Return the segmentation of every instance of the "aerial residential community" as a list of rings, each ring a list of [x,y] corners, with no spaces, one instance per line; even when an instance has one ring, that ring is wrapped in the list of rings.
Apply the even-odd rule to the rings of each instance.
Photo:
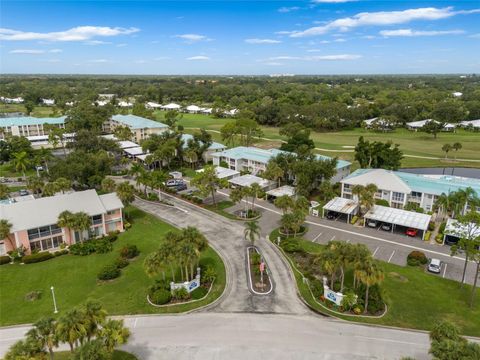
[[[394,2],[355,0],[251,1],[135,1],[39,2],[6,0],[2,2],[0,38],[0,353],[2,359],[136,360],[173,359],[305,359],[480,360],[480,89],[479,5],[471,1]]]

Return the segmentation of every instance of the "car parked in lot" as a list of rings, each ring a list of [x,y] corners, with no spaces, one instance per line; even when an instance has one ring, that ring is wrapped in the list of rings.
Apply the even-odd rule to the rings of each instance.
[[[165,182],[165,185],[168,187],[176,187],[183,184],[184,186],[185,184],[185,182],[181,179],[170,179]]]
[[[367,220],[367,226],[370,227],[374,228],[377,227],[377,222],[373,220]]]
[[[177,192],[178,192],[182,191],[187,190],[187,185],[185,183],[181,183],[177,185],[172,188]]]
[[[20,197],[21,196],[25,196],[29,195],[29,192],[27,190],[23,189],[22,188],[19,192]]]
[[[413,228],[408,228],[405,233],[406,233],[407,236],[413,237],[417,236],[418,232],[418,230]]]
[[[335,213],[331,212],[328,212],[326,216],[328,218],[326,219],[333,220],[335,219]]]
[[[387,223],[383,223],[381,226],[381,229],[385,231],[391,231],[392,229],[392,224]]]
[[[438,259],[433,258],[429,260],[428,266],[427,268],[429,272],[436,273],[440,273],[441,271],[442,262]]]

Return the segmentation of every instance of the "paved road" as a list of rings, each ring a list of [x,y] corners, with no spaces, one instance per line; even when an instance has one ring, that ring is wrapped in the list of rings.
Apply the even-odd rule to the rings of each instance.
[[[429,343],[427,334],[398,330],[370,327],[331,320],[311,315],[300,315],[233,313],[196,313],[187,315],[150,316],[125,318],[125,322],[132,332],[132,336],[124,349],[137,355],[144,360],[175,359],[179,360],[202,359],[274,359],[278,360],[289,359],[333,359],[337,360],[384,359],[399,359],[403,356],[411,356],[418,360],[429,359],[428,354]],[[9,344],[22,337],[28,328],[0,329],[0,354],[4,353]]]
[[[309,311],[297,297],[295,284],[287,264],[276,254],[272,244],[268,243],[263,239],[256,244],[262,252],[271,271],[275,290],[270,295],[264,296],[254,295],[248,290],[246,269],[245,264],[247,243],[243,234],[244,228],[242,223],[231,221],[214,213],[173,197],[169,197],[169,201],[175,204],[174,208],[167,206],[148,202],[141,200],[135,200],[134,205],[180,228],[191,226],[197,227],[207,238],[209,242],[224,260],[227,270],[227,288],[224,295],[220,301],[208,310],[218,312],[252,312],[298,314],[305,314]]]

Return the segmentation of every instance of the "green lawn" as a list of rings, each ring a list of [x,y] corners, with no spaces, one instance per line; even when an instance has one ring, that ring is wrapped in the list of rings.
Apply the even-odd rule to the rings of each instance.
[[[111,359],[114,360],[137,360],[138,358],[134,355],[125,351],[115,350]],[[68,351],[62,351],[60,352],[55,352],[54,360],[71,360],[72,358],[71,353]]]
[[[22,173],[16,171],[14,167],[11,163],[7,162],[8,163],[0,164],[0,177],[8,177],[19,178],[24,177]],[[36,175],[36,171],[33,169],[28,168],[26,172],[26,176],[28,177],[29,176]]]
[[[419,268],[407,267],[381,262],[385,272],[385,279],[381,286],[384,294],[384,298],[388,306],[388,312],[383,318],[377,319],[359,318],[335,315],[345,320],[425,330],[431,330],[433,325],[440,319],[448,320],[456,324],[465,335],[480,336],[480,289],[477,289],[477,300],[473,309],[467,307],[471,289],[470,285],[460,290],[460,284],[452,280],[444,279],[428,273]],[[334,315],[317,304],[300,274],[294,271],[300,293],[306,302],[317,311]],[[304,251],[314,254],[322,251],[323,246],[306,240],[299,240]],[[275,240],[278,232],[274,231],[269,237]],[[292,266],[292,258],[286,257]]]
[[[200,302],[163,308],[156,308],[149,305],[146,300],[147,288],[155,281],[144,273],[143,262],[147,254],[158,248],[165,232],[173,229],[171,226],[133,207],[129,212],[132,222],[132,228],[119,236],[118,240],[114,243],[114,249],[111,253],[85,256],[66,255],[40,263],[24,265],[1,265],[0,270],[0,326],[33,322],[46,315],[53,315],[53,308],[50,287],[54,286],[60,314],[84,302],[89,298],[99,300],[111,315],[157,313],[170,313],[187,311],[199,306],[209,303],[222,294],[225,284],[225,268],[218,254],[210,247],[202,253],[200,263],[204,265],[212,265],[217,273],[217,278],[208,297]],[[102,283],[97,282],[96,275],[103,266],[112,262],[118,257],[118,250],[126,244],[136,244],[141,252],[140,256],[124,269],[120,277],[110,282]],[[24,299],[26,293],[39,289],[42,293],[40,300],[29,302]]]
[[[53,116],[54,111],[54,107],[42,106],[36,106],[30,115],[30,116],[37,117],[48,117]],[[0,104],[0,113],[19,112],[27,113],[24,105],[22,104],[2,104],[4,103]],[[62,115],[58,114],[54,116],[60,116]]]

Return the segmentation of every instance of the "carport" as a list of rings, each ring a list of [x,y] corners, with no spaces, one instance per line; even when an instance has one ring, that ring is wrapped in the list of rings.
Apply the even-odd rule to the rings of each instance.
[[[123,149],[124,152],[128,157],[133,158],[139,155],[145,154],[142,148],[143,147],[138,146],[137,147],[127,148],[128,149]]]
[[[392,233],[394,230],[395,226],[402,226],[408,228],[413,228],[422,231],[422,240],[423,240],[431,218],[431,215],[424,214],[400,209],[387,207],[378,205],[374,205],[365,215],[364,227],[367,220],[373,220],[377,222],[392,224]]]
[[[447,221],[444,233],[443,244],[447,238],[454,239],[458,242],[462,238],[471,238],[480,237],[480,227],[474,223],[464,224],[459,224],[457,220],[449,218]]]
[[[261,178],[253,175],[247,174],[246,175],[235,177],[227,181],[234,187],[249,187],[253,184],[256,183],[263,189],[261,190],[267,191],[275,187],[276,183],[276,182]]]
[[[286,185],[267,191],[266,194],[267,198],[270,197],[276,198],[284,196],[293,197],[295,196],[295,187],[289,186],[290,185]]]
[[[340,197],[335,197],[322,207],[322,217],[326,216],[325,215],[325,210],[334,212],[347,215],[347,223],[351,223],[350,222],[351,215],[355,215],[358,209],[358,202],[353,200]]]

